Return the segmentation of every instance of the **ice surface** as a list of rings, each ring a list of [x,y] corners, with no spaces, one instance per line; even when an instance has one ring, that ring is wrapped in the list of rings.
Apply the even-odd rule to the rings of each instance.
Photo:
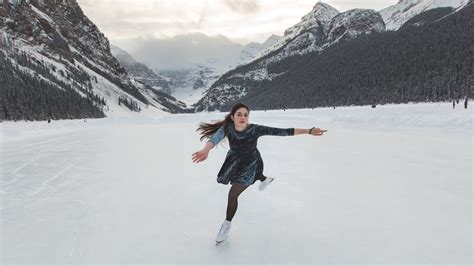
[[[277,179],[262,193],[254,185],[242,194],[228,240],[216,247],[213,241],[225,217],[226,200],[229,187],[215,183],[216,175],[224,159],[229,144],[218,145],[204,163],[191,163],[191,154],[203,147],[195,130],[198,122],[224,118],[224,113],[211,113],[113,118],[69,121],[0,123],[1,137],[0,177],[1,263],[62,263],[104,263],[249,264],[400,263],[450,264],[459,263],[470,264],[472,259],[472,108],[465,110],[459,105],[453,111],[450,103],[421,104],[353,107],[279,111],[251,112],[250,122],[272,126],[308,128],[318,126],[329,130],[325,136],[262,137],[258,143],[265,165],[265,173]]]

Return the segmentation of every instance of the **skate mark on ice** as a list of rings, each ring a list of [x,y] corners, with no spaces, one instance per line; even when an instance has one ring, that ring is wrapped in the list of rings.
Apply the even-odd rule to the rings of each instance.
[[[55,175],[49,179],[44,181],[35,191],[31,192],[27,195],[29,197],[34,196],[42,192],[47,189],[49,183],[59,178],[65,173],[69,171],[70,169],[76,165],[76,162],[65,167],[61,170]]]
[[[24,175],[23,175],[19,173],[21,170],[35,163],[36,161],[37,160],[32,160],[32,161],[25,163],[20,166],[16,168],[11,172],[14,177],[8,182],[3,183],[2,186],[6,188],[7,187],[17,182],[20,178],[24,178],[28,176]]]

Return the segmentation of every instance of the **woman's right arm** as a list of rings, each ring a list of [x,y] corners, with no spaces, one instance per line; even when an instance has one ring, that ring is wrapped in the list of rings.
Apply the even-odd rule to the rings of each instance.
[[[198,163],[207,159],[209,152],[214,146],[212,142],[207,142],[203,149],[192,154],[192,161],[196,163]]]
[[[218,129],[218,130],[210,139],[205,145],[203,149],[192,154],[192,161],[196,163],[198,163],[207,159],[210,150],[218,144],[225,136],[224,132],[223,127],[222,127]]]

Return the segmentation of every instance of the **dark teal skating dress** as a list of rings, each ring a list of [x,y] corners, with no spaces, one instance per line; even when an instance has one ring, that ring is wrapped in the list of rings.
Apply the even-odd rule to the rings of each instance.
[[[217,181],[219,183],[226,184],[241,183],[247,185],[251,185],[252,184],[263,175],[263,162],[260,154],[257,148],[257,142],[259,137],[267,135],[276,136],[289,136],[294,135],[294,128],[289,128],[285,129],[281,128],[275,128],[254,124],[249,124],[247,128],[240,132],[235,130],[235,127],[233,123],[228,123],[228,133],[227,137],[229,141],[230,148],[227,154],[224,162],[218,174]],[[223,126],[208,140],[213,143],[215,147],[225,136]]]

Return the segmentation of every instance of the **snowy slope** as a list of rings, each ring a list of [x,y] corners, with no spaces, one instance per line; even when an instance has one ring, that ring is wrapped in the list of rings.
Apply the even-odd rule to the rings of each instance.
[[[396,4],[388,7],[379,11],[384,20],[387,30],[397,30],[406,22],[413,17],[425,11],[436,8],[441,7],[450,7],[457,8],[466,5],[470,0],[401,0]]]
[[[271,47],[280,41],[284,37],[276,35],[273,34],[265,40],[262,44],[254,42],[252,42],[246,45],[241,52],[238,65],[240,65],[248,63],[255,59],[259,58],[263,55],[266,50],[267,49]]]
[[[67,84],[73,85],[76,83],[67,76],[72,75],[71,70],[76,68],[79,69],[88,75],[93,82],[92,91],[95,94],[105,99],[109,103],[105,106],[104,111],[107,116],[123,115],[131,111],[126,107],[118,104],[119,97],[127,97],[132,99],[138,103],[143,109],[147,109],[147,106],[140,101],[125,92],[115,84],[100,74],[79,62],[72,63],[68,61],[62,60],[58,57],[53,56],[52,58],[44,55],[43,47],[33,46],[20,40],[13,40],[16,53],[25,53],[29,58],[38,62],[42,62],[51,69],[56,69],[51,73],[59,80]],[[33,70],[23,69],[23,71],[31,72],[32,76],[36,75]],[[3,38],[12,38],[5,33],[2,34]],[[163,111],[153,108],[158,113],[162,113]],[[79,89],[77,93],[81,93]],[[67,73],[64,75],[60,73]]]
[[[13,64],[22,65],[17,58],[21,56],[25,57],[43,71],[48,71],[57,79],[72,87],[79,93],[90,88],[90,92],[99,97],[104,99],[105,105],[101,107],[108,116],[132,111],[124,105],[119,105],[119,98],[132,101],[142,110],[150,108],[156,111],[156,113],[182,111],[182,106],[175,100],[167,98],[145,87],[135,87],[127,74],[110,52],[110,46],[107,38],[82,12],[80,7],[75,0],[54,2],[48,1],[6,1],[0,11],[0,50]],[[33,77],[39,74],[35,69],[23,69],[23,72],[31,73]]]
[[[330,130],[325,136],[264,137],[259,140],[259,149],[265,162],[265,173],[277,179],[266,190],[260,193],[254,185],[242,194],[228,241],[216,247],[213,240],[224,218],[228,187],[216,183],[215,179],[229,146],[225,143],[212,150],[207,161],[197,165],[191,163],[191,154],[203,146],[195,131],[198,122],[224,118],[224,113],[206,113],[182,115],[144,116],[140,118],[109,118],[84,122],[80,120],[25,123],[0,123],[2,154],[0,170],[1,264],[139,264],[255,264],[379,264],[471,265],[472,255],[472,126],[473,108],[452,110],[451,103],[427,104],[378,106],[375,110],[367,106],[329,109],[251,112],[250,122],[272,126],[309,128],[314,125]]]

